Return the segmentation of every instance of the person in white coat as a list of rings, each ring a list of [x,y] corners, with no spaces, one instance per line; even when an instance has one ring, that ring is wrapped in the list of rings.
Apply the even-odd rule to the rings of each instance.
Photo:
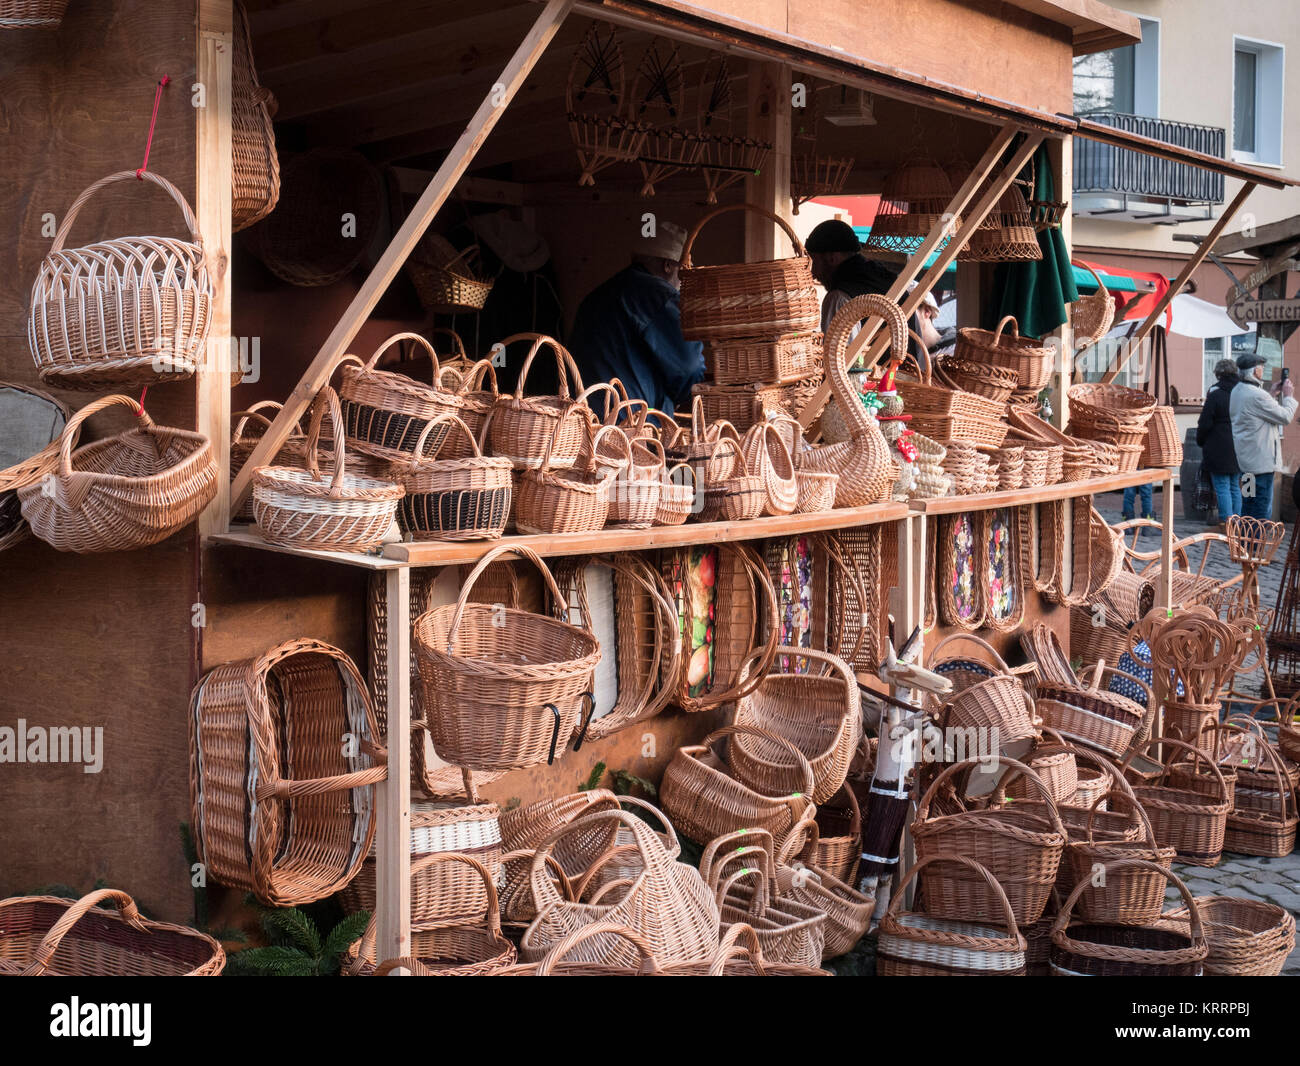
[[[1289,378],[1282,382],[1280,399],[1275,399],[1262,387],[1264,358],[1254,352],[1238,356],[1237,363],[1240,373],[1240,384],[1232,390],[1229,405],[1234,448],[1242,480],[1242,514],[1260,519],[1271,520],[1274,478],[1279,452],[1280,428],[1293,422],[1300,405],[1294,397],[1294,387]]]

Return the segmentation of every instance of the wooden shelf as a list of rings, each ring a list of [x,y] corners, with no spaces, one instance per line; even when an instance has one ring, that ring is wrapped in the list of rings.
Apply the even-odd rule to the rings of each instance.
[[[863,507],[839,509],[827,512],[761,518],[741,523],[690,523],[673,527],[664,526],[641,530],[605,529],[594,533],[508,536],[494,541],[415,541],[386,543],[380,553],[346,553],[294,548],[269,543],[252,527],[241,527],[209,538],[214,543],[256,548],[375,570],[474,563],[495,546],[516,544],[529,547],[544,557],[548,557],[642,550],[759,539],[888,523],[906,518],[910,512],[906,503],[886,502]]]
[[[1069,482],[1043,487],[939,498],[909,500],[911,509],[930,515],[939,515],[1025,505],[1094,495],[1149,483],[1161,483],[1170,481],[1171,469],[1160,468],[1134,471],[1077,482]]]

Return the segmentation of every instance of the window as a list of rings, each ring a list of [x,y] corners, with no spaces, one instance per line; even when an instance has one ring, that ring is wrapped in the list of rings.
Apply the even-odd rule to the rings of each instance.
[[[1079,116],[1092,112],[1111,112],[1159,117],[1159,20],[1141,18],[1142,40],[1140,44],[1076,57],[1073,65],[1074,91],[1074,113]]]
[[[1233,125],[1232,134],[1233,156],[1237,160],[1277,165],[1281,165],[1284,86],[1284,50],[1281,46],[1234,37],[1233,72]]]
[[[1235,360],[1237,356],[1255,351],[1257,335],[1254,330],[1229,337],[1203,338],[1203,395],[1207,395],[1217,379],[1214,370],[1215,366],[1221,359],[1230,358]]]

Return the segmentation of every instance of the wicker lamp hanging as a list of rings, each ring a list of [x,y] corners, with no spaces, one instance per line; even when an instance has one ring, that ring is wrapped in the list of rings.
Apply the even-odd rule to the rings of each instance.
[[[957,256],[958,262],[1012,262],[1042,260],[1043,254],[1026,199],[1018,184],[1014,181],[1003,192],[994,208],[976,229],[967,245]],[[967,175],[959,172],[954,178],[954,184],[961,185]]]
[[[911,254],[946,213],[953,196],[953,185],[948,173],[926,154],[919,142],[919,126],[918,141],[908,161],[887,177],[882,188],[879,207],[864,247],[883,252]],[[950,234],[961,225],[961,217],[954,215],[951,219]]]

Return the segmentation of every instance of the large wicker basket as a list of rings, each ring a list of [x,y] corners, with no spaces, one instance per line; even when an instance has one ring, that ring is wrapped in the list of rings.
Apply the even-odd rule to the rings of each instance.
[[[199,433],[155,425],[143,408],[128,396],[114,395],[98,399],[71,416],[60,437],[59,470],[19,489],[22,512],[36,535],[59,550],[83,553],[130,550],[158,543],[192,522],[217,493],[217,469],[209,438]],[[116,404],[131,409],[140,423],[136,428],[70,451],[83,421],[96,412]]]
[[[1006,316],[999,322],[995,332],[967,327],[959,330],[955,353],[956,358],[986,363],[1017,371],[1020,389],[1042,389],[1050,380],[1053,368],[1053,348],[1040,346],[1033,340],[1020,337],[1014,316]],[[1011,325],[1011,335],[1005,335],[1007,325]]]
[[[65,249],[66,240],[82,208],[94,194],[113,183],[138,181],[136,171],[122,171],[100,179],[82,192],[70,206],[41,265],[32,289],[28,335],[31,353],[43,382],[62,388],[89,390],[136,387],[191,376],[202,358],[209,331],[213,288],[197,223],[185,196],[166,179],[146,169],[139,177],[165,190],[182,212],[190,240],[150,236],[117,238],[82,247]]]
[[[316,901],[341,889],[358,873],[373,841],[376,825],[373,786],[386,779],[386,756],[374,743],[377,727],[368,689],[353,662],[341,650],[315,640],[295,640],[273,647],[258,657],[226,664],[209,671],[193,689],[190,707],[190,794],[192,826],[199,859],[218,883],[248,890],[269,906],[289,906]]]
[[[721,206],[699,220],[688,236],[682,255],[681,284],[681,313],[683,333],[688,339],[717,340],[760,337],[817,331],[820,323],[819,300],[810,261],[795,233],[781,217],[749,204]],[[782,227],[796,252],[792,258],[744,264],[695,266],[690,256],[699,233],[707,223],[727,213],[739,210],[752,210]]]

